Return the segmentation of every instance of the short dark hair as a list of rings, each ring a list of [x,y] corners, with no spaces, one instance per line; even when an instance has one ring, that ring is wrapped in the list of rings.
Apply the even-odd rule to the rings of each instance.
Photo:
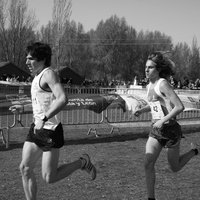
[[[165,78],[175,74],[174,69],[173,69],[175,66],[174,62],[170,59],[170,52],[168,51],[164,52],[160,51],[156,51],[154,52],[149,54],[148,59],[148,60],[152,60],[156,65],[156,69],[160,70],[159,76],[162,78]]]
[[[40,42],[31,42],[27,45],[26,52],[26,56],[30,53],[31,56],[37,59],[37,61],[40,61],[45,60],[45,63],[44,63],[46,67],[49,67],[51,64],[51,59],[52,53],[51,48],[48,44]]]

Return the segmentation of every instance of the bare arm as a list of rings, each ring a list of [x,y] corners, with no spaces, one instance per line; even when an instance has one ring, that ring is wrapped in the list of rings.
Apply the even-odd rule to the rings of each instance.
[[[172,118],[173,118],[179,114],[184,110],[184,106],[177,94],[174,92],[173,88],[169,85],[167,81],[163,81],[160,86],[160,90],[162,94],[163,93],[170,101],[174,106],[172,110],[164,117],[161,120],[163,123],[171,119]]]
[[[152,111],[151,110],[149,105],[146,105],[146,106],[140,109],[135,111],[134,114],[137,118],[138,117],[142,114],[148,112]]]
[[[45,114],[46,115],[48,119],[52,117],[61,111],[66,105],[68,101],[68,99],[65,91],[62,85],[59,80],[59,77],[51,70],[47,70],[43,75],[41,81],[41,86],[44,88],[49,87],[51,90],[56,99],[52,106],[51,107]]]

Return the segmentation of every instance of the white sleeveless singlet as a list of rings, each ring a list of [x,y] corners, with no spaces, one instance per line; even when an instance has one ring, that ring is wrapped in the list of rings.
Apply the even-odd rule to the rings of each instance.
[[[50,68],[45,68],[41,73],[35,76],[32,82],[31,91],[31,95],[33,111],[34,122],[36,123],[38,119],[41,120],[41,116],[47,112],[55,101],[55,97],[52,92],[45,91],[45,90],[40,87],[40,81],[45,71],[50,70],[54,70]],[[60,113],[49,119],[48,120],[45,124],[43,128],[51,130],[55,130],[56,126],[60,123]]]
[[[160,91],[159,86],[160,88],[160,83],[166,79],[160,78],[157,83],[153,89],[150,89],[151,83],[148,86],[147,94],[148,96],[148,103],[151,109],[152,119],[154,120],[158,120],[162,118],[166,115],[172,110],[172,106],[169,99],[164,96]]]

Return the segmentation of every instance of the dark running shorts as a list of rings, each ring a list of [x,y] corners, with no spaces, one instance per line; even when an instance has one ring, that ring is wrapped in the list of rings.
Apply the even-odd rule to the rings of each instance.
[[[39,131],[36,132],[36,134],[34,134],[34,129],[35,123],[31,124],[28,135],[27,136],[26,141],[35,143],[35,144],[39,147],[44,151],[50,151],[52,147],[53,148],[61,148],[64,144],[64,139],[63,128],[61,123],[59,124],[58,125],[54,131],[53,130],[43,129]]]
[[[171,146],[171,148],[175,146],[179,143],[181,138],[182,138],[182,131],[180,125],[175,121],[171,124],[165,124],[161,130],[159,130],[153,129],[153,123],[151,126],[151,130],[149,134],[149,136],[154,138],[158,140],[163,147],[170,148]]]

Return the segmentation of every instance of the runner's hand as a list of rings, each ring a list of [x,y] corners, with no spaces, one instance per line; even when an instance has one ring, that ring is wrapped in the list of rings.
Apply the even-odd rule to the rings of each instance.
[[[141,110],[137,110],[132,114],[137,117],[138,117],[142,114]]]
[[[45,122],[41,120],[38,120],[36,124],[35,123],[34,132],[36,135],[36,132],[42,130],[44,126]]]
[[[156,129],[160,130],[161,129],[163,128],[163,124],[165,124],[160,120],[157,121],[153,124],[153,128]]]

